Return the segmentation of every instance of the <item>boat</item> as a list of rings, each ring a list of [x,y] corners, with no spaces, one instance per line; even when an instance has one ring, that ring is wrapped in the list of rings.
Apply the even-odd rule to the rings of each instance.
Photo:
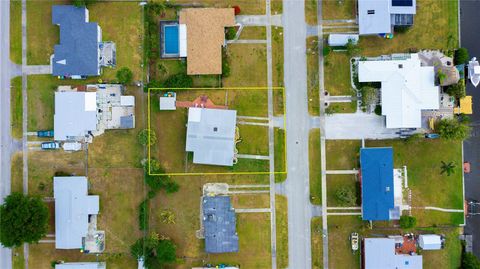
[[[479,63],[476,58],[477,57],[474,57],[469,61],[468,66],[468,75],[471,82],[474,86],[475,88],[480,82],[480,67]]]
[[[350,237],[351,243],[352,252],[353,251],[357,251],[359,247],[359,237],[358,233],[354,232],[353,233],[352,232]]]

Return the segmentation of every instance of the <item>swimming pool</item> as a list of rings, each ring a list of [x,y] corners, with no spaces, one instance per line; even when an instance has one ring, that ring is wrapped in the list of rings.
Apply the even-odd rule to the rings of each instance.
[[[177,25],[164,25],[164,53],[170,55],[178,55],[179,53],[179,26]]]

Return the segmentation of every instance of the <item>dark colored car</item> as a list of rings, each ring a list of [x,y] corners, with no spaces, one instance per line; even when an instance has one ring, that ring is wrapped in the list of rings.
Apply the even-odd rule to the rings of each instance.
[[[40,137],[54,137],[54,131],[52,130],[40,130],[42,131],[37,131],[37,136]]]

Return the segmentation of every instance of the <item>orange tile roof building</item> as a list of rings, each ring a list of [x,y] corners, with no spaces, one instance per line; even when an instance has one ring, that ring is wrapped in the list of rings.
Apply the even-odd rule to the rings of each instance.
[[[225,43],[225,27],[235,26],[235,17],[233,8],[187,8],[181,10],[179,16],[179,25],[186,25],[187,46],[186,44],[187,58],[187,74],[192,75],[222,74],[222,47]]]

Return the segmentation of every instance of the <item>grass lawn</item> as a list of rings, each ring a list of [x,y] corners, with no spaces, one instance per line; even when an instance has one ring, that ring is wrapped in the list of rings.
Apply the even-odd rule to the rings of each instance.
[[[248,26],[244,27],[241,33],[239,38],[242,39],[258,39],[265,40],[266,38],[266,27],[262,26]]]
[[[323,268],[323,239],[322,222],[322,218],[320,217],[314,217],[311,221],[311,237],[312,243],[311,241],[312,259],[312,269],[319,269]]]
[[[285,137],[285,130],[278,128],[274,128],[274,158],[275,172],[286,172],[286,153],[285,148],[286,144]],[[275,181],[276,183],[283,182],[286,178],[286,174],[278,174],[276,175],[275,176]]]
[[[261,0],[202,0],[202,6],[209,7],[228,7],[239,6],[242,12],[238,15],[261,15],[265,14],[265,2]],[[195,0],[176,0],[175,3],[182,4],[198,4],[199,2]],[[280,0],[273,0],[278,1]],[[157,1],[159,0],[154,0]]]
[[[271,13],[272,15],[281,14],[283,11],[283,1],[281,0],[271,0]]]
[[[18,64],[22,64],[22,38],[21,15],[21,0],[10,1],[10,60],[14,63]]]
[[[232,205],[235,209],[250,208],[269,208],[270,206],[270,198],[269,194],[241,194],[243,195],[239,195],[231,196]]]
[[[327,205],[330,207],[337,207],[356,206],[360,206],[360,183],[357,179],[355,175],[327,175]],[[352,190],[357,194],[357,199],[356,204],[345,205],[338,201],[336,197],[336,192],[344,187]]]
[[[353,101],[349,103],[330,103],[329,107],[331,107],[331,109],[333,112],[334,113],[355,113],[357,110],[357,101]]]
[[[271,32],[272,36],[272,80],[273,86],[280,87],[284,87],[284,48],[283,27],[273,27]],[[283,109],[280,109],[278,112],[283,113]],[[279,92],[275,91],[274,94]],[[265,75],[266,78],[266,72]]]
[[[23,110],[22,103],[23,105],[22,96],[22,77],[19,76],[12,79],[11,82],[11,127],[12,137],[18,139],[22,138],[23,132],[23,127],[22,123],[23,115]],[[16,3],[15,1],[11,4]]]
[[[246,176],[198,176],[194,177],[173,177],[180,186],[179,191],[173,194],[160,193],[151,201],[150,222],[150,231],[159,233],[172,239],[177,244],[177,257],[189,257],[181,262],[174,268],[189,268],[207,263],[218,263],[239,264],[241,268],[266,268],[271,267],[270,246],[270,215],[266,213],[237,213],[237,230],[240,241],[239,252],[230,254],[208,255],[204,252],[204,241],[195,237],[195,233],[200,227],[199,215],[202,186],[208,182],[224,182],[230,184],[247,184],[258,183],[257,178]],[[159,212],[166,209],[175,212],[175,224],[162,223],[159,216]],[[265,205],[264,194],[256,198],[259,203],[241,202],[244,206],[259,208]],[[232,199],[237,206],[240,200],[248,199],[240,196]],[[269,182],[266,176],[262,184]]]
[[[266,74],[267,70],[266,55],[266,44],[229,44],[227,47],[227,53],[230,63],[231,73],[229,77],[224,78],[222,83],[224,87],[263,87],[267,86],[267,78]]]
[[[277,268],[287,268],[289,264],[288,261],[288,210],[287,197],[280,195],[275,195],[276,211],[276,228],[277,236],[276,234],[277,244]]]
[[[362,55],[367,56],[377,56],[383,54],[406,52],[410,49],[451,49],[458,46],[458,1],[417,0],[417,12],[415,16],[415,21],[413,27],[406,33],[400,34],[396,34],[394,38],[389,40],[374,36],[370,37],[362,37],[360,40],[360,45],[363,50]]]
[[[352,232],[360,232],[363,226],[363,224],[360,216],[328,216],[328,230],[329,236],[328,240],[329,252],[329,268],[335,269],[352,268],[360,268],[360,254],[358,250],[354,255],[351,249],[351,244],[349,238]]]
[[[143,234],[139,231],[138,216],[138,207],[145,195],[144,183],[143,179],[144,173],[143,169],[131,169],[127,168],[123,169],[96,169],[89,169],[89,180],[90,188],[89,193],[100,195],[100,212],[97,225],[98,229],[105,231],[107,239],[105,253],[124,253],[128,255],[130,246]]]
[[[322,188],[321,183],[321,165],[320,142],[320,129],[314,129],[310,131],[309,138],[309,163],[310,169],[309,167],[310,196],[310,200],[312,204],[319,205],[321,204]]]
[[[29,179],[28,184],[28,194],[37,194],[46,197],[53,197],[53,178],[56,173],[78,175],[76,176],[81,176],[85,175],[85,154],[83,151],[75,152],[66,152],[62,150],[56,151],[30,151],[28,157],[29,158],[28,165],[28,175]]]
[[[27,86],[28,108],[28,131],[47,130],[53,129],[54,103],[54,93],[58,85],[69,85],[69,81],[64,81],[58,80],[50,75],[32,75],[27,77],[27,81],[28,87]]]
[[[359,152],[361,145],[361,140],[326,140],[326,155],[327,161],[326,168],[329,170],[348,170],[359,167]]]
[[[22,153],[16,153],[12,156],[11,163],[11,192],[23,192],[23,158]]]
[[[318,37],[310,37],[306,39],[307,53],[307,73],[308,85],[307,83],[309,106],[309,114],[318,116],[320,107],[319,92],[319,63],[318,52],[317,47]]]
[[[15,248],[12,249],[12,268],[15,269],[24,269],[25,267],[25,262],[24,255],[23,246]]]
[[[316,25],[317,23],[317,1],[315,0],[305,0],[305,17],[307,24],[312,25]]]
[[[337,0],[329,0],[327,1],[322,1],[322,20],[341,19],[354,19],[356,15],[355,10],[356,0],[345,0],[341,1]]]
[[[412,191],[412,206],[433,206],[445,208],[459,209],[463,209],[462,161],[462,146],[461,142],[439,140],[425,140],[414,140],[407,143],[399,140],[368,141],[365,145],[370,147],[387,146],[392,146],[394,150],[394,163],[395,167],[400,167],[407,166],[408,174],[408,184]],[[449,162],[451,161],[456,163],[455,172],[449,177],[445,174],[441,175],[441,161]]]
[[[462,247],[461,242],[458,238],[459,234],[464,233],[459,228],[455,228],[451,229],[441,229],[437,232],[446,236],[445,248],[441,250],[431,251],[422,251],[423,260],[423,264],[425,269],[450,268],[458,268],[460,267]]]
[[[237,144],[237,147],[239,154],[267,155],[267,157],[269,153],[268,142],[268,127],[264,126],[248,125],[238,125],[240,132],[240,136],[241,142]]]
[[[426,227],[439,226],[439,227],[452,225],[456,226],[464,224],[464,213],[439,212],[441,211],[428,210],[414,209],[412,211],[412,215],[417,218],[417,227]]]
[[[342,52],[331,52],[325,59],[325,70],[324,74],[325,78],[325,88],[331,96],[342,95],[353,95],[353,90],[351,86],[349,58],[346,53]]]

